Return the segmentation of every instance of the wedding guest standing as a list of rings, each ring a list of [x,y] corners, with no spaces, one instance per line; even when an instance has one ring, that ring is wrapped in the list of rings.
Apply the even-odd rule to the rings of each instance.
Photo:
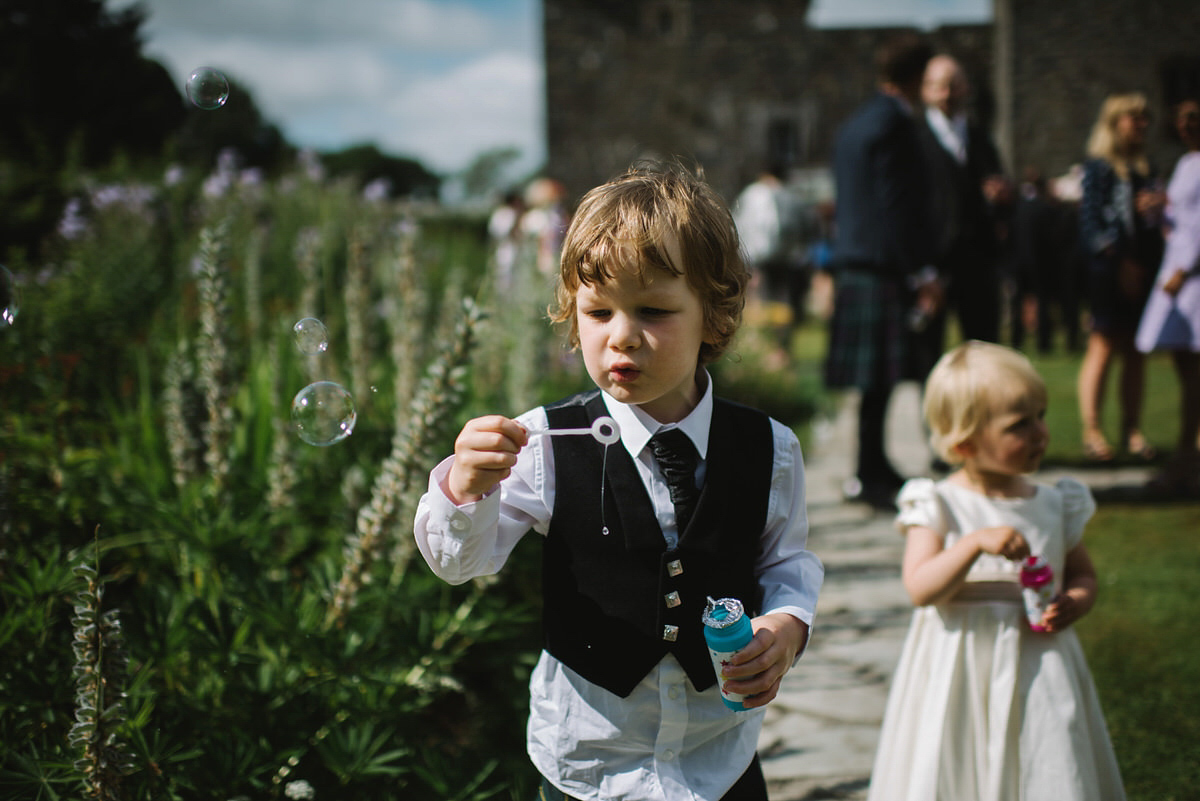
[[[887,42],[877,54],[878,91],[852,114],[836,135],[833,162],[836,197],[834,250],[832,268],[835,293],[824,379],[827,387],[859,390],[857,473],[843,485],[844,497],[882,509],[894,509],[893,500],[903,480],[889,460],[884,450],[884,423],[889,400],[896,384],[912,375],[915,341],[910,319],[914,313],[926,319],[938,313],[942,304],[941,283],[928,257],[930,242],[927,187],[915,118],[924,70],[932,52],[927,43],[917,37],[900,37]]]
[[[1168,232],[1164,257],[1137,333],[1136,344],[1140,352],[1170,351],[1181,387],[1179,440],[1176,451],[1163,472],[1152,479],[1151,487],[1170,495],[1200,495],[1200,322],[1200,99],[1187,99],[1176,105],[1175,128],[1187,151],[1177,164],[1167,190],[1166,216]]]
[[[1080,230],[1087,257],[1091,329],[1078,378],[1078,396],[1085,456],[1096,461],[1110,461],[1115,455],[1103,431],[1103,404],[1109,368],[1116,359],[1124,361],[1119,383],[1121,447],[1131,456],[1149,460],[1156,454],[1140,429],[1144,385],[1145,357],[1134,347],[1134,336],[1164,249],[1161,226],[1165,194],[1156,184],[1156,176],[1146,156],[1146,140],[1150,117],[1145,96],[1140,93],[1110,95],[1103,104],[1088,141],[1080,212]]]

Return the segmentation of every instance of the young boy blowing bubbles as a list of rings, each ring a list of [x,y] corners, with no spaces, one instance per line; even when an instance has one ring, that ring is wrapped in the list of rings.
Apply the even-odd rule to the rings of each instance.
[[[747,276],[730,213],[721,198],[697,176],[678,166],[640,165],[584,196],[565,237],[554,320],[565,324],[597,389],[530,411],[514,420],[494,414],[469,421],[456,439],[454,455],[435,467],[416,514],[415,531],[420,552],[437,575],[453,585],[499,571],[521,537],[532,528],[543,536],[544,649],[531,677],[531,711],[527,732],[529,756],[544,778],[539,799],[654,801],[767,801],[765,783],[755,753],[764,711],[806,644],[823,575],[821,563],[807,548],[802,455],[794,433],[764,413],[714,397],[706,364],[722,355],[741,322]],[[716,676],[705,645],[701,618],[708,597],[738,597],[752,617],[754,639]],[[681,430],[698,453],[696,509],[680,527],[670,490],[649,443],[655,433]],[[620,442],[609,447],[583,436],[529,436],[532,430],[587,427],[599,416],[611,416],[620,427]],[[734,712],[722,703],[719,685],[746,696],[747,711]]]

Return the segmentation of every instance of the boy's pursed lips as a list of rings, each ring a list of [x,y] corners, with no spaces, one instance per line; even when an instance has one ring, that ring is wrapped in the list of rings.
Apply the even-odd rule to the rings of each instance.
[[[640,374],[641,370],[631,363],[623,363],[610,366],[609,373],[615,381],[621,382],[624,381],[631,381],[637,378]]]

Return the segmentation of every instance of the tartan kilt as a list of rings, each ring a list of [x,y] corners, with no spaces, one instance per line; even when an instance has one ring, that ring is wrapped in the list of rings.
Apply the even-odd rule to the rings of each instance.
[[[889,388],[905,379],[920,378],[912,364],[914,357],[910,333],[906,324],[906,315],[914,300],[913,294],[905,288],[901,280],[857,270],[842,269],[834,273],[835,288],[834,309],[830,323],[828,351],[824,367],[824,379],[827,387],[838,389],[855,388],[861,390]]]

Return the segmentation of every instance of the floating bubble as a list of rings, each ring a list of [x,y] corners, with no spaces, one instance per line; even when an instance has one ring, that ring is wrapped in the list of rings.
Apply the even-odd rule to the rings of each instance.
[[[299,350],[306,354],[316,354],[325,352],[328,348],[328,332],[326,326],[317,318],[307,317],[297,321],[293,327],[294,339]]]
[[[0,327],[13,325],[19,311],[19,293],[13,274],[5,267],[0,264]]]
[[[335,382],[327,381],[318,381],[307,386],[298,392],[293,400],[291,413],[293,424],[300,438],[308,444],[322,447],[334,444],[346,438],[353,432],[357,416],[353,398],[347,390]]]
[[[214,110],[223,106],[229,97],[230,88],[228,80],[220,71],[210,67],[201,67],[193,71],[186,84],[186,92],[190,101],[199,108],[206,110]]]

